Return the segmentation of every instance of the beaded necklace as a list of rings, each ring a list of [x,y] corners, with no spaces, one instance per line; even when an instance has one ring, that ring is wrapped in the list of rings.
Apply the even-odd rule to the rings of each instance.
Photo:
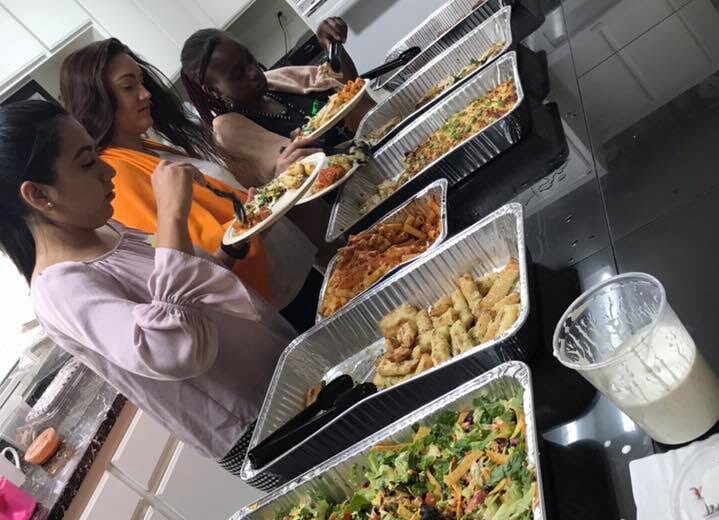
[[[304,120],[314,114],[318,103],[313,103],[312,110],[313,113],[308,114],[293,103],[285,99],[283,99],[271,92],[266,92],[265,96],[276,101],[281,104],[285,112],[276,114],[277,113],[250,111],[243,107],[237,107],[232,105],[232,110],[247,116],[259,117],[287,121],[300,120]]]

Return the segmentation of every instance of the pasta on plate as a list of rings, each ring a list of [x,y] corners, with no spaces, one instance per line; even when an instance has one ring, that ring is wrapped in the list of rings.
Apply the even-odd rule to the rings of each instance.
[[[301,131],[303,135],[309,135],[320,128],[331,119],[348,103],[361,91],[366,81],[360,77],[354,80],[348,81],[341,90],[331,96],[328,100],[327,104],[320,110],[302,127]]]

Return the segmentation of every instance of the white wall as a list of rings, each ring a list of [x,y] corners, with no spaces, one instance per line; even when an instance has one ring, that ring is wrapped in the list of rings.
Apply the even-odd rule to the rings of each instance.
[[[444,4],[447,0],[329,0],[324,6],[310,17],[309,23],[313,31],[321,20],[328,16],[342,16],[349,26],[349,35],[346,47],[361,74],[381,64],[387,51],[399,40],[422,22],[433,11]]]
[[[284,0],[259,0],[242,13],[236,21],[229,26],[227,30],[236,36],[255,56],[259,62],[269,67],[278,61],[285,53],[283,34],[278,23],[277,12],[282,11],[285,16],[285,26],[288,36],[288,49],[292,49],[302,35],[310,30],[308,26]]]

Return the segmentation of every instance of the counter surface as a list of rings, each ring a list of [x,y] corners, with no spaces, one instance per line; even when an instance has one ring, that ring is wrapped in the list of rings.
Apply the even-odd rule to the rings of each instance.
[[[710,0],[593,0],[575,1],[543,0],[546,23],[525,42],[533,49],[547,51],[553,105],[534,108],[535,129],[526,141],[475,174],[474,178],[449,198],[450,225],[458,230],[508,201],[524,203],[526,241],[535,266],[535,291],[541,322],[541,353],[531,362],[539,427],[543,432],[543,460],[551,518],[594,520],[632,520],[637,517],[629,476],[629,461],[671,448],[657,444],[575,372],[560,365],[552,356],[552,333],[562,313],[584,289],[618,272],[641,271],[653,274],[664,284],[670,303],[715,371],[719,373],[715,295],[717,291],[716,260],[719,249],[715,227],[719,219],[719,178],[716,174],[719,152],[719,4]],[[567,149],[562,151],[560,129],[565,130]]]
[[[63,436],[63,442],[59,451],[49,462],[42,466],[24,465],[26,480],[22,488],[35,497],[39,504],[33,519],[60,519],[79,489],[97,454],[108,435],[125,403],[125,399],[112,387],[94,374],[88,371],[83,377],[81,384],[74,387],[68,399],[68,407],[61,409],[62,419],[52,425]]]

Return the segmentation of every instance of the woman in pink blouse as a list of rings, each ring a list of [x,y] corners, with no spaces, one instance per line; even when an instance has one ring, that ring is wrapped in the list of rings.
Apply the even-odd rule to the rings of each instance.
[[[33,304],[38,318],[49,336],[66,350],[73,354],[176,436],[205,455],[218,460],[228,471],[238,474],[251,431],[279,355],[295,334],[290,325],[271,307],[243,285],[233,273],[192,248],[187,223],[196,168],[188,164],[162,161],[151,178],[159,216],[155,250],[146,236],[112,221],[113,169],[99,159],[93,141],[81,125],[57,105],[41,101],[27,101],[0,108],[0,245],[30,283]]]

